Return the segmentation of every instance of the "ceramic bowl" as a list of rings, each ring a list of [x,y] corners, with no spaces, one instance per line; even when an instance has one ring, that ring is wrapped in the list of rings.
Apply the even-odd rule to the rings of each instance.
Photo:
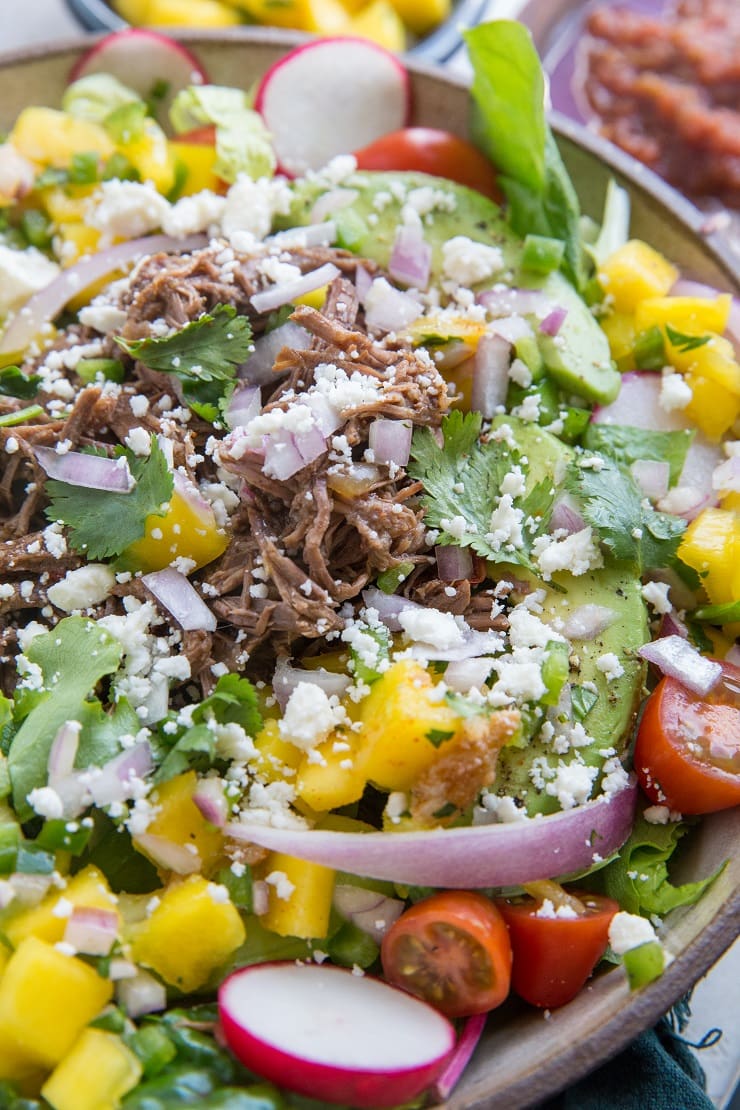
[[[614,1054],[655,1021],[701,977],[737,936],[740,922],[740,809],[705,817],[690,834],[672,873],[677,882],[704,877],[726,860],[728,865],[696,906],[676,910],[665,919],[664,942],[674,959],[661,978],[640,992],[630,993],[621,967],[598,974],[574,1001],[554,1012],[548,1020],[539,1012],[511,1001],[491,1016],[484,1036],[463,1079],[445,1106],[450,1110],[515,1110],[533,1105],[571,1083]],[[737,262],[717,234],[701,235],[703,216],[645,168],[568,120],[554,120],[560,147],[588,215],[599,216],[607,183],[612,175],[631,192],[633,211],[632,231],[672,257],[685,273],[703,282],[738,291],[740,279]],[[0,130],[10,125],[20,109],[27,104],[57,105],[72,63],[89,44],[90,39],[0,57]],[[219,84],[247,87],[299,38],[270,28],[240,33],[192,33],[181,36]],[[415,123],[444,126],[466,134],[469,97],[464,82],[418,63],[411,65]]]
[[[411,44],[407,52],[410,56],[434,63],[446,62],[461,45],[460,27],[473,26],[480,20],[488,0],[454,0],[452,13],[449,18],[427,35]],[[67,5],[85,28],[94,31],[111,31],[123,29],[129,24],[115,12],[107,0],[67,0]]]

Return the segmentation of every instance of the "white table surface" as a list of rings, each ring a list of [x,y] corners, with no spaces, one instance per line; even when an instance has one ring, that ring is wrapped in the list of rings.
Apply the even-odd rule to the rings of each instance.
[[[716,1045],[701,1052],[699,1057],[707,1075],[708,1093],[717,1107],[727,1107],[740,1079],[740,942],[739,940],[697,985],[692,1001],[692,1016],[684,1037],[697,1044],[711,1028],[720,1027],[724,1035]],[[0,0],[0,50],[9,50],[22,45],[50,41],[77,33],[81,30],[63,0]],[[523,0],[491,0],[491,10],[498,18],[515,16],[523,4]],[[457,71],[465,72],[466,61],[462,55],[456,55],[452,64]]]

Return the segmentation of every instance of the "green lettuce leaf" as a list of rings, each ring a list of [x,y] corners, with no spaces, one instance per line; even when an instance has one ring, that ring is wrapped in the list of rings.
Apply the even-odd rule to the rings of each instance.
[[[175,130],[181,134],[193,129],[211,125],[216,127],[216,160],[213,171],[220,177],[232,184],[241,173],[255,179],[272,176],[277,165],[269,135],[259,115],[250,106],[248,94],[240,90],[213,85],[189,86],[177,94],[170,108],[170,119]]]
[[[97,73],[85,76],[70,84],[63,94],[61,104],[62,110],[78,118],[101,124],[113,112],[122,107],[132,104],[143,103],[137,93],[110,74]]]
[[[673,885],[669,877],[668,864],[680,840],[690,829],[689,823],[681,822],[670,822],[664,825],[652,824],[639,815],[630,837],[619,853],[619,857],[602,871],[605,892],[619,902],[622,909],[630,913],[647,915],[656,914],[661,916],[678,907],[695,904],[724,868],[724,863],[709,877],[695,882]]]

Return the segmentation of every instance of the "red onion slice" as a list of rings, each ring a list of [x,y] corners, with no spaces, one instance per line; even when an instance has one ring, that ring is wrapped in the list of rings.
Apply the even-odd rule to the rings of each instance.
[[[411,422],[406,420],[394,420],[383,418],[377,418],[369,425],[369,447],[373,451],[375,463],[394,464],[401,467],[405,466],[409,461],[413,429]]]
[[[118,1001],[128,1016],[134,1018],[147,1014],[164,1010],[167,1004],[166,987],[146,971],[140,970],[132,977],[121,978],[117,985],[116,991]]]
[[[355,202],[359,198],[358,190],[338,187],[327,191],[318,198],[311,209],[310,220],[312,224],[319,224],[330,216]]]
[[[362,304],[363,303],[373,281],[373,277],[363,265],[357,265],[355,272],[355,286],[358,298]]]
[[[446,1067],[430,1091],[431,1100],[435,1103],[442,1103],[447,1100],[460,1080],[480,1040],[486,1024],[487,1014],[481,1012],[466,1019],[454,1050]]]
[[[317,423],[305,431],[293,433],[293,440],[305,466],[325,453],[327,449],[326,438]]]
[[[740,455],[733,455],[714,469],[712,476],[712,488],[719,491],[727,491],[740,492]]]
[[[239,367],[238,374],[240,379],[254,385],[268,384],[279,380],[274,370],[274,364],[278,355],[282,349],[287,348],[298,350],[305,350],[309,348],[313,337],[303,328],[289,319],[277,328],[265,333],[255,340],[253,354]]]
[[[76,952],[94,956],[108,956],[117,938],[118,926],[118,915],[115,911],[86,906],[75,906],[67,922],[63,938],[64,942],[72,946]]]
[[[256,385],[250,385],[235,390],[232,396],[224,414],[225,421],[230,430],[246,426],[252,419],[260,414],[262,406],[260,388]]]
[[[300,682],[306,682],[320,687],[328,697],[335,695],[340,698],[344,695],[351,682],[351,678],[346,675],[327,671],[324,667],[313,670],[295,667],[288,662],[284,657],[277,661],[272,683],[274,696],[283,711],[290,697]]]
[[[340,270],[332,263],[325,264],[293,281],[276,284],[264,291],[253,295],[251,299],[251,303],[256,312],[263,313],[272,311],[293,301],[297,298],[314,291],[329,283],[340,274]]]
[[[216,777],[199,779],[192,796],[193,802],[206,820],[220,829],[225,825],[228,814],[228,802],[225,792],[225,784],[223,780]]]
[[[337,234],[335,221],[328,220],[323,222],[299,226],[281,231],[267,238],[266,243],[290,246],[296,246],[302,248],[320,246],[331,246],[335,242]]]
[[[498,286],[478,293],[476,297],[477,302],[485,307],[486,311],[493,316],[510,316],[515,314],[522,316],[532,314],[545,315],[551,311],[553,307],[550,301],[541,291]]]
[[[265,474],[283,482],[305,467],[307,463],[300,451],[292,433],[281,428],[263,437],[263,445],[264,457],[263,470]]]
[[[668,491],[670,478],[670,464],[666,462],[648,459],[639,459],[631,464],[630,471],[632,476],[643,495],[651,500],[656,501],[665,496]]]
[[[141,580],[149,591],[180,625],[186,631],[198,630],[212,632],[216,630],[217,624],[215,616],[184,574],[171,567],[144,575]]]
[[[574,534],[584,529],[586,525],[574,499],[567,493],[559,497],[554,506],[549,523],[549,531],[553,532],[562,530],[569,534]]]
[[[201,870],[202,862],[198,851],[190,852],[187,847],[174,842],[156,834],[144,833],[134,837],[134,844],[160,868],[182,875],[193,874]]]
[[[395,594],[388,594],[375,587],[370,587],[363,591],[362,596],[364,604],[367,608],[375,609],[379,618],[390,631],[401,631],[401,626],[398,618],[399,614],[410,609],[421,609],[425,607]]]
[[[396,289],[383,278],[374,279],[363,299],[367,327],[371,329],[386,332],[397,332],[408,326],[421,314],[421,303],[410,293]]]
[[[681,430],[690,426],[688,420],[681,412],[674,410],[668,411],[661,407],[660,402],[662,379],[660,374],[644,371],[627,372],[622,376],[619,394],[615,400],[608,405],[597,407],[592,412],[592,422],[635,427],[648,430],[663,431]]]
[[[47,764],[49,785],[54,786],[55,782],[65,778],[72,773],[79,744],[79,738],[81,727],[79,722],[67,721],[58,731],[52,743]]]
[[[639,649],[639,655],[660,670],[663,674],[674,678],[687,688],[702,696],[708,694],[721,678],[722,668],[720,664],[704,657],[688,642],[679,635],[671,635],[648,643]]]
[[[671,611],[662,615],[660,624],[659,637],[662,638],[677,636],[683,639],[688,639],[688,628],[672,609]]]
[[[431,270],[432,248],[425,240],[420,227],[402,225],[397,228],[395,238],[388,265],[388,271],[391,277],[400,284],[423,290],[427,287]]]
[[[345,883],[338,883],[334,888],[333,903],[339,913],[378,943],[382,941],[383,937],[393,923],[398,919],[405,908],[405,904],[402,900],[388,897],[372,890]]]
[[[559,332],[568,314],[568,310],[562,307],[556,307],[544,317],[540,324],[539,329],[542,334],[552,337],[556,336]]]
[[[304,831],[238,823],[226,825],[226,833],[233,838],[358,875],[402,883],[457,889],[516,885],[541,879],[572,874],[592,866],[595,853],[605,858],[621,847],[632,829],[637,791],[637,785],[631,784],[616,793],[604,796],[568,811],[515,823],[403,833],[345,833],[326,830]]]
[[[49,477],[71,485],[114,493],[129,493],[135,484],[126,458],[113,459],[91,454],[71,451],[61,454],[49,447],[39,446],[34,449],[38,463]]]
[[[471,407],[482,413],[484,418],[491,419],[499,407],[504,405],[508,389],[508,374],[511,357],[511,347],[507,340],[496,334],[487,334],[480,339],[474,357],[474,369],[471,399]]]
[[[47,286],[31,296],[24,306],[13,316],[0,341],[0,354],[24,350],[41,332],[44,325],[55,318],[68,302],[91,285],[127,265],[142,258],[159,252],[184,254],[205,247],[208,241],[205,235],[198,235],[179,240],[165,234],[128,241],[86,257],[64,271]]]
[[[152,771],[154,764],[152,750],[148,741],[144,740],[120,753],[101,768],[88,772],[89,782],[89,794],[97,806],[103,806],[124,801],[134,796],[139,782]]]

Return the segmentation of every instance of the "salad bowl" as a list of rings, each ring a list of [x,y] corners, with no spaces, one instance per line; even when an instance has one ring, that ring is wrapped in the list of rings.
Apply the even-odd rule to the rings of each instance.
[[[551,1014],[510,1001],[494,1013],[463,1078],[445,1104],[449,1110],[528,1107],[567,1086],[617,1052],[662,1015],[705,973],[737,936],[740,919],[740,810],[731,810],[703,818],[690,833],[673,867],[672,878],[678,883],[702,878],[725,866],[697,904],[675,910],[667,917],[663,939],[671,960],[662,976],[641,991],[631,992],[624,971],[616,968],[597,974],[575,1000]],[[568,120],[555,120],[554,125],[561,152],[579,193],[584,212],[596,218],[600,214],[610,177],[629,190],[632,204],[632,233],[669,255],[690,278],[737,293],[740,274],[719,233],[706,230],[701,214],[641,166]],[[89,39],[4,56],[0,62],[0,127],[7,128],[25,105],[57,105],[74,62],[89,45]],[[244,33],[193,33],[180,36],[219,84],[248,87],[302,37],[272,30],[255,30]],[[465,82],[415,62],[409,63],[415,124],[444,127],[466,136],[470,101]]]

